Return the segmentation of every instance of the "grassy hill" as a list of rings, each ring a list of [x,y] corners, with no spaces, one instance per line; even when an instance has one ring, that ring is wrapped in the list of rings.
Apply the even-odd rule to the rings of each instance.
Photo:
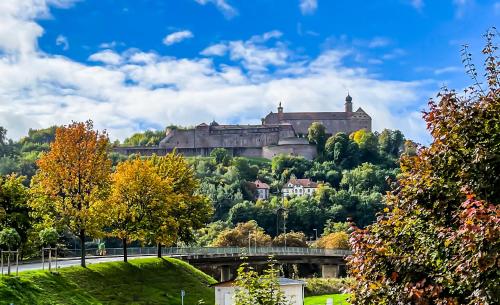
[[[130,260],[128,264],[121,262],[105,263],[89,265],[86,269],[79,267],[62,268],[56,273],[51,273],[39,271],[20,273],[20,277],[5,277],[0,280],[0,304],[24,304],[28,305],[55,304],[158,304],[181,305],[180,294],[181,289],[186,290],[185,304],[196,305],[202,299],[206,305],[214,305],[214,291],[208,285],[215,282],[214,279],[182,261],[169,258],[160,259],[154,258]]]

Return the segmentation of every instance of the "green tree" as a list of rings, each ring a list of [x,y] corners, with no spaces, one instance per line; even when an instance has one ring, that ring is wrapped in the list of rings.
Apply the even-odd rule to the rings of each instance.
[[[210,157],[214,158],[216,164],[222,164],[227,166],[230,162],[231,160],[231,156],[230,156],[228,151],[224,148],[214,148],[210,153]]]
[[[294,304],[293,300],[288,299],[280,288],[278,277],[279,275],[276,262],[270,261],[267,268],[264,270],[264,274],[259,276],[257,271],[246,263],[241,264],[238,269],[238,273],[235,284],[241,289],[236,290],[235,299],[235,305],[290,305]]]
[[[337,133],[336,135],[329,138],[326,143],[325,148],[326,155],[329,160],[333,161],[335,165],[343,169],[350,168],[358,164],[359,154],[359,149],[357,143],[353,142],[345,133]]]
[[[430,101],[430,110],[423,115],[433,140],[429,147],[420,149],[414,157],[403,157],[401,164],[402,173],[398,181],[398,187],[386,197],[387,207],[376,223],[364,230],[356,229],[352,235],[354,254],[349,258],[350,273],[355,279],[351,304],[500,304],[499,270],[498,265],[500,249],[500,94],[499,71],[500,65],[493,40],[495,29],[486,34],[487,44],[483,51],[486,56],[486,88],[482,88],[477,81],[478,74],[470,64],[470,57],[465,47],[464,60],[475,81],[464,97],[446,88],[438,94],[438,101]]]
[[[404,148],[405,140],[404,136],[400,130],[394,130],[384,129],[378,137],[378,142],[380,151],[382,154],[389,155],[393,157],[399,157]]]
[[[29,189],[23,185],[24,177],[14,175],[10,175],[5,177],[0,176],[0,229],[5,228],[13,228],[19,235],[21,244],[24,245],[27,241],[29,232],[32,226],[32,220],[29,214],[30,210],[27,203],[29,198]],[[22,248],[23,252],[27,249]]]
[[[4,228],[4,229],[0,231],[0,246],[4,246],[8,250],[14,249],[19,245],[21,241],[21,237],[20,236],[16,230],[12,228]]]
[[[325,126],[319,122],[313,122],[309,128],[308,129],[308,139],[310,143],[315,144],[319,155],[321,156],[323,154],[325,146],[325,143],[327,139],[326,130]]]
[[[359,166],[349,171],[344,171],[340,185],[345,188],[354,193],[373,192],[383,193],[389,190],[389,186],[386,179],[395,180],[395,175],[393,171],[389,170],[382,170],[379,166],[368,163],[364,163]]]
[[[50,227],[48,228],[42,229],[39,233],[39,237],[40,241],[43,246],[55,246],[59,238],[59,234],[55,228]]]
[[[351,134],[350,137],[355,143],[357,143],[359,148],[361,161],[366,162],[377,162],[378,156],[379,156],[378,139],[376,135],[364,129],[361,129]]]
[[[332,233],[343,232],[348,232],[350,225],[348,222],[333,222],[330,218],[325,224],[323,231],[323,235],[327,235]]]

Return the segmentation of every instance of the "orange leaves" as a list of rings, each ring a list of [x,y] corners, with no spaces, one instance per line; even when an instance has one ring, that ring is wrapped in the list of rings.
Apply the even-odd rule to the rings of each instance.
[[[91,120],[84,123],[73,123],[68,126],[57,128],[56,132],[55,141],[51,144],[50,151],[42,155],[38,162],[39,170],[33,180],[32,190],[39,199],[31,200],[33,209],[51,212],[53,217],[76,233],[83,229],[94,233],[98,233],[103,224],[102,212],[105,207],[104,203],[109,187],[109,178],[111,171],[111,162],[108,157],[109,141],[107,135],[93,130],[93,126]]]

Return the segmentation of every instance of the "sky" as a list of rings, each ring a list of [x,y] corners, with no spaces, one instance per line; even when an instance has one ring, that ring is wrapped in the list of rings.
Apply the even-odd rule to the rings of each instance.
[[[107,130],[111,139],[124,139],[133,133],[150,129],[162,129],[171,124],[189,126],[212,121],[229,124],[259,124],[261,119],[281,102],[286,111],[342,111],[347,92],[353,97],[354,109],[361,107],[372,116],[373,130],[400,129],[410,139],[426,145],[430,140],[421,114],[428,102],[444,86],[460,90],[470,84],[461,62],[460,51],[463,44],[469,44],[478,68],[483,63],[480,51],[484,41],[482,36],[489,27],[500,26],[500,1],[457,0],[191,0],[0,0],[0,125],[8,128],[8,136],[15,139],[25,136],[30,128],[41,128],[91,119],[98,130]]]

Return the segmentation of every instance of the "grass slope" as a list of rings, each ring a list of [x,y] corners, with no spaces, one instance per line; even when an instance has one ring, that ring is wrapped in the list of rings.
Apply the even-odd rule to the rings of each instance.
[[[331,294],[333,295],[314,296],[305,298],[305,305],[325,305],[328,298],[334,299],[333,300],[333,304],[336,305],[348,305],[347,298],[350,296],[347,294]]]
[[[94,264],[88,266],[88,268],[72,267],[59,269],[58,273],[51,273],[40,271],[29,271],[21,273],[19,278],[13,277],[6,277],[0,280],[0,304],[27,304],[31,305],[60,304],[158,304],[181,305],[180,294],[181,289],[186,290],[185,304],[197,305],[199,300],[203,300],[206,305],[214,305],[214,291],[208,285],[217,281],[186,263],[179,260],[168,258],[161,259],[153,258],[129,260],[129,263],[118,262]]]

